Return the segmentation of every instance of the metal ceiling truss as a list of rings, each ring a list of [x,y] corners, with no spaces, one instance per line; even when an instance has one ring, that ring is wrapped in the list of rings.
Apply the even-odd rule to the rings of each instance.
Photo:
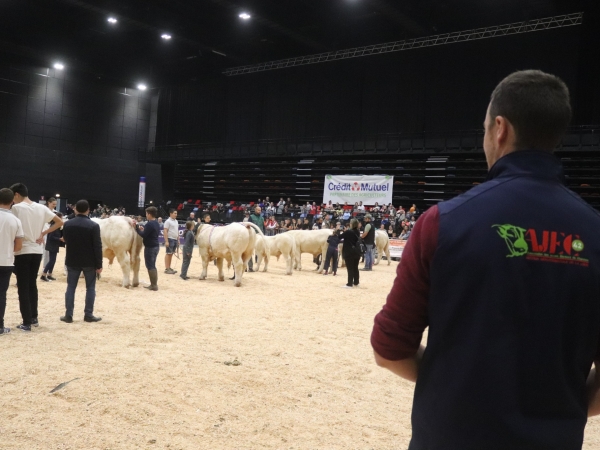
[[[251,65],[229,68],[222,73],[228,76],[232,76],[286,68],[341,60],[408,50],[429,47],[472,41],[560,28],[578,25],[582,24],[583,12],[532,20],[509,24],[493,26],[471,30],[448,33],[412,39],[361,47],[273,61]]]

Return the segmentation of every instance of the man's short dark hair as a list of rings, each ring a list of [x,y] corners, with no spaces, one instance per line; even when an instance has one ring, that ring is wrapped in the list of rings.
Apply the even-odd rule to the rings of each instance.
[[[14,194],[18,194],[17,193],[23,197],[28,197],[28,190],[26,186],[22,183],[14,183],[10,188]]]
[[[57,201],[55,197],[50,197],[47,201],[47,203],[55,202]]]
[[[203,218],[206,219],[207,217],[210,218],[210,214],[206,213],[208,214],[204,214]]]
[[[492,121],[498,116],[504,117],[514,126],[516,137],[515,147],[519,150],[527,149],[552,150],[559,144],[570,122],[572,114],[568,87],[561,79],[553,75],[537,70],[527,70],[513,73],[500,82],[491,95],[490,108],[489,113]]]
[[[169,211],[169,215],[176,211],[174,208],[170,208]]]
[[[145,212],[155,218],[157,217],[158,211],[156,207],[152,206],[145,209]]]
[[[90,209],[88,201],[84,199],[77,201],[75,208],[78,213],[84,213],[88,211]]]
[[[3,188],[1,189],[0,190],[0,204],[5,205],[11,205],[14,199],[14,194],[12,190],[8,188]]]

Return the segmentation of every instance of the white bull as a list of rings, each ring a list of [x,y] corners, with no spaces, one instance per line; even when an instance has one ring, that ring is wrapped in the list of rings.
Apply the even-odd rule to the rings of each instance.
[[[257,234],[257,238],[255,250],[258,258],[256,269],[258,272],[262,261],[264,258],[265,264],[263,271],[266,272],[268,268],[269,260],[269,256],[274,256],[278,259],[282,254],[286,265],[286,275],[292,275],[292,266],[294,261],[295,251],[295,238],[288,232],[273,236],[269,236],[263,237]]]
[[[233,263],[235,274],[235,287],[241,286],[241,282],[245,267],[248,261],[252,256],[255,248],[256,234],[255,229],[263,236],[262,232],[255,224],[248,222],[241,223],[237,222],[226,226],[216,227],[202,224],[196,232],[196,240],[202,260],[203,269],[200,278],[202,280],[206,279],[209,262],[216,259],[218,270],[218,281],[224,281],[223,260],[227,261],[228,267]]]
[[[327,238],[332,235],[333,230],[329,229],[323,230],[293,230],[285,233],[294,237],[296,243],[295,248],[295,261],[294,268],[298,270],[302,270],[301,261],[301,253],[309,253],[316,257],[320,254],[322,255],[320,266],[315,270],[322,271],[325,263],[325,259],[328,245]]]
[[[115,256],[121,267],[123,275],[123,287],[129,288],[130,286],[137,287],[139,283],[140,253],[143,246],[142,238],[137,234],[132,226],[133,222],[130,218],[119,216],[114,216],[107,219],[91,219],[99,224],[102,244],[102,255],[109,260],[109,264],[113,263]],[[131,270],[133,270],[133,281],[130,280]]]
[[[388,265],[390,265],[391,261],[389,249],[389,237],[386,231],[380,230],[376,230],[375,239],[375,246],[377,250],[377,258],[373,264],[375,265],[379,264],[381,260],[384,253],[385,253]],[[342,256],[340,267],[345,267],[345,262]],[[339,246],[339,255],[342,255],[342,243]]]

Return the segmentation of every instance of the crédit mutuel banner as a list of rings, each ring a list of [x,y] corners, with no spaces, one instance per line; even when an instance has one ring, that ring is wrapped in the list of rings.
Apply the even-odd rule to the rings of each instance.
[[[330,201],[342,204],[346,202],[352,206],[356,202],[362,201],[364,205],[374,205],[377,201],[380,205],[392,203],[392,198],[394,177],[386,175],[326,175],[324,186],[323,203],[327,204]]]

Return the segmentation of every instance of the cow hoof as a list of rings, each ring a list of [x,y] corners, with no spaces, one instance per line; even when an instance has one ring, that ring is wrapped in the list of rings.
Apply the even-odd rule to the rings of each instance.
[[[139,283],[136,283],[132,284],[132,287],[138,287],[139,285]]]
[[[125,287],[127,289],[131,288],[130,287],[130,285],[126,285],[122,286]]]
[[[222,282],[226,279],[224,277],[219,277],[218,281]]]
[[[240,287],[241,286],[241,282],[237,282],[235,283],[234,284],[235,287]]]

